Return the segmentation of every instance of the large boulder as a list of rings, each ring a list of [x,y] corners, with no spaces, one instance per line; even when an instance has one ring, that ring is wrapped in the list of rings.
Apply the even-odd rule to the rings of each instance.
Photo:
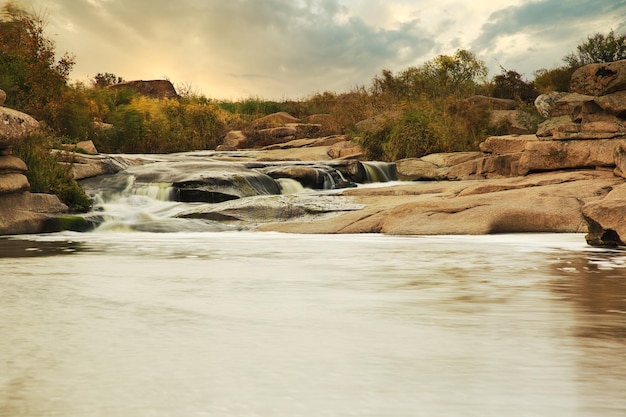
[[[604,167],[610,168],[615,166],[615,151],[626,143],[626,139],[601,139],[598,140],[541,141],[528,142],[519,161],[519,175],[525,175],[532,172],[543,171],[554,171],[566,169],[579,169],[583,168],[592,169]]]
[[[179,97],[172,83],[168,80],[135,80],[116,84],[109,86],[108,88],[113,90],[128,89],[146,97],[161,99],[174,99]]]
[[[557,92],[553,91],[548,93],[542,94],[535,99],[534,104],[538,112],[545,117],[549,117],[551,114],[551,110],[556,102],[561,98],[570,93],[562,92]]]
[[[594,98],[594,102],[602,109],[607,113],[621,118],[626,118],[626,91],[618,91],[618,92]]]
[[[0,235],[40,233],[48,231],[50,222],[55,220],[56,216],[67,212],[68,208],[65,204],[61,203],[57,196],[49,194],[32,194],[28,192],[16,193],[0,195]]]
[[[583,66],[575,71],[572,75],[570,83],[570,91],[593,96],[601,96],[617,92],[626,90],[626,60],[614,61],[616,62],[591,64]]]
[[[24,113],[4,107],[0,107],[0,151],[13,148],[17,146],[29,135],[38,129],[39,129],[39,123],[32,117]]]
[[[622,246],[626,245],[626,222],[623,221],[626,216],[626,184],[622,184],[612,189],[610,193],[603,199],[596,201],[589,202],[583,206],[582,211],[584,218],[588,225],[588,233],[586,237],[588,244],[595,246]]]
[[[278,112],[257,119],[252,122],[252,126],[256,129],[266,129],[276,127],[284,126],[287,124],[295,123],[299,123],[300,120],[286,112]]]

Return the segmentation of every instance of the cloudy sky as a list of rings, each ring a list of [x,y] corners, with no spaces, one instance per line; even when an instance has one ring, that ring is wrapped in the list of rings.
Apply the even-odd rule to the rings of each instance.
[[[345,92],[359,85],[369,85],[372,78],[386,68],[396,72],[411,66],[418,66],[440,54],[452,54],[459,48],[472,50],[488,65],[491,76],[498,74],[500,66],[518,71],[529,80],[536,69],[561,65],[563,56],[570,52],[591,33],[626,32],[626,0],[20,0],[25,7],[47,16],[47,35],[56,42],[58,53],[69,52],[75,56],[76,64],[72,78],[84,82],[100,72],[111,72],[127,80],[168,78],[178,87],[185,86],[212,98],[235,100],[250,97],[270,99],[299,99],[324,91]]]

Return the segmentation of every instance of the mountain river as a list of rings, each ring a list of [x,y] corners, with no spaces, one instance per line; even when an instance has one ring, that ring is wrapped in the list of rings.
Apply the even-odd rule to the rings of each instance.
[[[239,230],[194,230],[194,222],[169,234],[115,227],[84,233],[69,232],[0,238],[0,417],[266,416],[270,417],[417,416],[561,416],[626,416],[626,251],[588,248],[582,234],[528,234],[477,236],[398,237],[379,235],[290,235]]]

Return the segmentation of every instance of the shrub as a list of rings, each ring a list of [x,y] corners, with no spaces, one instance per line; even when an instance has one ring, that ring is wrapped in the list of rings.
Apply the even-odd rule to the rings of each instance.
[[[220,137],[224,128],[223,114],[213,103],[206,104],[188,103],[173,99],[158,100],[139,96],[132,99],[130,103],[117,106],[107,120],[114,126],[110,129],[102,130],[94,135],[94,142],[100,151],[114,153],[163,153],[188,151],[202,149],[214,149],[220,142]]]
[[[588,36],[587,40],[577,46],[576,51],[567,55],[562,59],[571,67],[576,68],[587,64],[598,63],[613,62],[619,60],[626,59],[626,34],[615,34],[612,29],[608,34],[597,33],[593,35]]]
[[[533,84],[536,90],[540,93],[547,93],[552,91],[563,92],[569,91],[569,86],[572,75],[576,68],[577,67],[556,67],[558,68],[536,70],[534,73],[535,78]]]
[[[78,212],[87,212],[91,206],[91,201],[79,185],[73,178],[68,166],[60,164],[58,159],[50,153],[54,141],[51,136],[39,132],[28,137],[14,152],[19,157],[27,164],[29,168],[26,174],[30,184],[30,191],[55,194],[72,210]]]

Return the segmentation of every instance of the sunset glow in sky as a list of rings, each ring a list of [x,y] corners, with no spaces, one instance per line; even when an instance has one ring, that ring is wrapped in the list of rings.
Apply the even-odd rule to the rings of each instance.
[[[253,96],[268,99],[298,99],[323,91],[344,92],[358,85],[369,85],[372,78],[385,69],[400,71],[410,66],[418,66],[440,54],[452,54],[459,48],[472,50],[486,63],[492,76],[500,73],[500,66],[520,72],[527,79],[533,79],[533,70],[563,65],[562,58],[592,33],[626,32],[626,0],[250,0],[21,0],[25,8],[47,16],[46,34],[55,41],[59,56],[66,51],[75,55],[76,65],[71,77],[78,81],[87,81],[99,72],[111,72],[127,80],[168,78],[176,85],[186,85],[209,97],[235,100]]]

